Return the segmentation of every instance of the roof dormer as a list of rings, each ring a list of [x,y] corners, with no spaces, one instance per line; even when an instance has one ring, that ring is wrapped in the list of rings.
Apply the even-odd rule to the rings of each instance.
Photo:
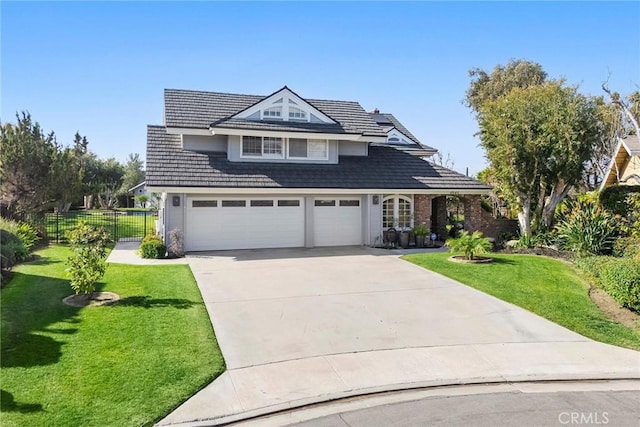
[[[337,122],[314,106],[296,94],[285,86],[281,89],[233,116],[232,118],[251,120],[283,121],[334,124],[338,123]]]

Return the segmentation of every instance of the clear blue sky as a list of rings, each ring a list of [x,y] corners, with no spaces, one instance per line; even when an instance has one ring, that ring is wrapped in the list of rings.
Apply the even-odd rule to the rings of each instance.
[[[539,62],[551,77],[565,77],[571,84],[580,84],[582,93],[600,95],[600,84],[608,78],[611,88],[627,95],[640,85],[640,3],[550,2],[531,3],[509,2],[400,2],[315,3],[135,2],[83,3],[75,2],[1,2],[1,121],[14,121],[16,111],[28,110],[44,129],[56,131],[60,143],[69,144],[77,129],[90,140],[90,149],[100,156],[125,160],[129,152],[145,155],[146,124],[162,124],[164,87],[267,95],[286,84],[303,97],[357,101],[367,110],[378,109],[395,114],[421,141],[453,156],[455,169],[463,172],[467,166],[473,175],[484,167],[483,153],[474,137],[476,123],[462,101],[469,83],[468,70],[477,67],[488,70],[513,58],[524,58]]]

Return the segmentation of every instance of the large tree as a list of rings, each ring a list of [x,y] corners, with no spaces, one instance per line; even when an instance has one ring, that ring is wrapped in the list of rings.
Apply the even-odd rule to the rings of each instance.
[[[592,149],[600,135],[597,117],[597,106],[594,100],[580,95],[575,87],[566,87],[560,82],[547,81],[541,84],[533,84],[523,88],[517,87],[492,100],[485,101],[479,107],[478,114],[481,142],[501,191],[517,208],[521,234],[531,235],[533,218],[541,218],[543,225],[550,226],[557,205],[582,178],[584,163],[592,156]]]
[[[38,123],[33,121],[29,113],[16,114],[17,124],[7,123],[2,124],[0,130],[0,200],[5,206],[9,214],[20,214],[45,211],[51,200],[50,190],[51,174],[51,166],[59,150],[54,133],[45,134]]]
[[[128,158],[124,166],[124,173],[122,185],[120,189],[120,194],[127,194],[130,189],[144,181],[145,176],[144,167],[144,163],[138,153],[133,154],[129,154]]]

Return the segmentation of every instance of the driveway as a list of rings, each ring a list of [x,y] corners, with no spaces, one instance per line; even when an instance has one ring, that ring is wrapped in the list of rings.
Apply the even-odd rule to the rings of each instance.
[[[376,391],[432,385],[547,379],[610,378],[640,378],[640,353],[594,342],[531,313],[404,261],[387,251],[356,247],[341,248],[264,250],[219,252],[192,255],[187,258],[200,288],[227,365],[228,371],[160,423],[176,423],[206,419],[231,420],[324,400]]]

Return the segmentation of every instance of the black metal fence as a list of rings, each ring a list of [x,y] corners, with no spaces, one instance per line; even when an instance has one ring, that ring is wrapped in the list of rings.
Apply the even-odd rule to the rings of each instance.
[[[39,217],[32,217],[27,220],[35,225],[45,233],[47,238],[51,241],[59,242],[66,241],[66,233],[77,226],[82,221],[91,225],[104,227],[110,234],[113,241],[135,241],[140,240],[145,236],[155,232],[155,222],[157,218],[157,212],[148,210],[93,210],[89,211],[73,211],[62,213],[47,213]]]

